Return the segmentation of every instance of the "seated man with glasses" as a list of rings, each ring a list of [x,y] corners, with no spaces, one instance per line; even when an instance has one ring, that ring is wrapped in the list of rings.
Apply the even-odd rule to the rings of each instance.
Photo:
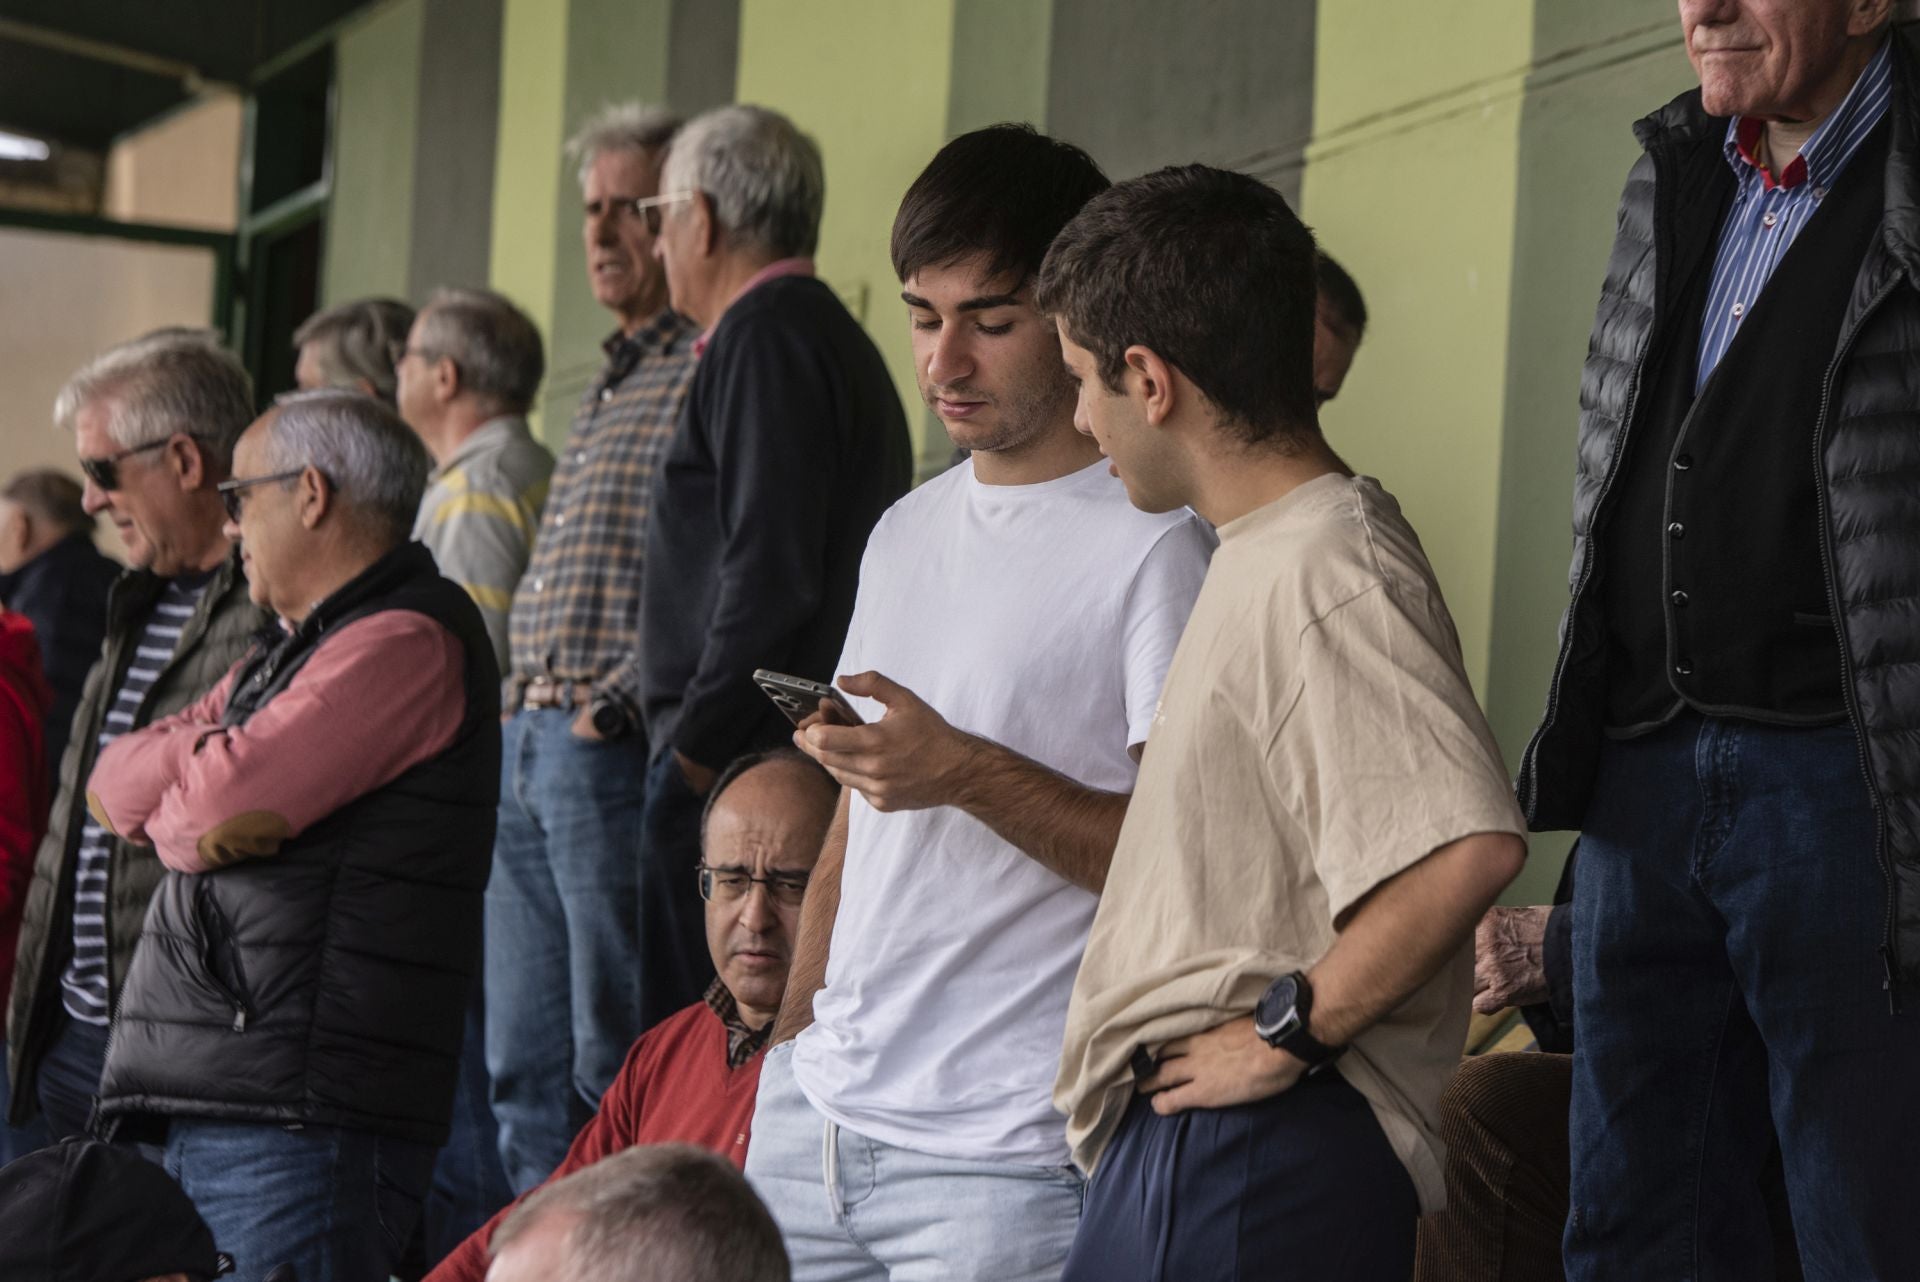
[[[638,1038],[593,1117],[547,1184],[637,1144],[694,1143],[744,1165],[763,1051],[785,989],[792,947],[806,886],[836,805],[839,790],[825,772],[792,748],[741,757],[721,774],[706,802],[701,821],[702,860],[698,873],[709,951],[717,976],[704,997]],[[488,1246],[511,1208],[469,1238],[430,1274],[426,1282],[481,1282],[488,1268]]]

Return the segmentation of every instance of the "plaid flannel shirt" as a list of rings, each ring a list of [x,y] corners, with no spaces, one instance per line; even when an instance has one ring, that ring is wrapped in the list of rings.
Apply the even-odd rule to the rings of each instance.
[[[583,396],[552,477],[547,502],[528,566],[514,595],[510,624],[512,668],[506,706],[516,707],[525,684],[535,677],[594,682],[595,690],[620,699],[638,716],[639,595],[653,478],[673,434],[695,365],[694,323],[667,310],[631,337],[616,333],[604,342],[607,363]]]
[[[727,1064],[730,1069],[738,1069],[765,1047],[773,1028],[772,1021],[758,1029],[749,1028],[742,1018],[736,1001],[731,992],[720,979],[716,978],[710,984],[703,996],[705,1002],[721,1021],[727,1033],[728,1043]]]

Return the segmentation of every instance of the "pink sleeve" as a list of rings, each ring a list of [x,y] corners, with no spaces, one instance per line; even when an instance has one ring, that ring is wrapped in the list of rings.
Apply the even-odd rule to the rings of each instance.
[[[204,872],[244,858],[268,856],[317,821],[447,749],[465,717],[464,658],[458,642],[443,626],[414,611],[380,612],[346,625],[322,642],[285,688],[239,727],[202,734],[191,744],[146,826],[161,861],[181,872]]]
[[[150,844],[145,828],[162,797],[179,777],[190,749],[199,737],[217,728],[239,665],[234,666],[208,693],[187,708],[140,729],[120,735],[101,754],[88,780],[86,800],[95,818],[110,831],[138,844]]]

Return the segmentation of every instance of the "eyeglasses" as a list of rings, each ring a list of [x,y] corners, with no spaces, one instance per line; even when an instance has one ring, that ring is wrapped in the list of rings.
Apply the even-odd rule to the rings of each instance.
[[[245,497],[243,492],[250,487],[271,482],[290,480],[300,476],[306,470],[302,467],[261,476],[231,479],[220,483],[216,486],[230,521],[237,523],[240,519]]]
[[[764,886],[773,902],[782,907],[797,908],[802,904],[809,879],[807,873],[772,873],[765,877],[755,877],[742,868],[712,868],[704,864],[698,865],[700,894],[703,900],[727,902],[739,901],[747,897],[755,883]]]
[[[124,450],[117,454],[103,458],[80,457],[77,462],[85,475],[102,491],[116,491],[120,488],[118,464],[129,457],[163,448],[173,439],[169,437]]]
[[[662,207],[693,199],[699,193],[689,190],[676,193],[636,199],[629,202],[634,213],[642,217],[650,235],[659,236],[662,225]]]

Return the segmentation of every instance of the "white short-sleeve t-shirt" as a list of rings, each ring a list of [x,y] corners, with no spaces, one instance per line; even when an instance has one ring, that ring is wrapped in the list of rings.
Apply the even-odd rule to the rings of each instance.
[[[1139,513],[1104,461],[1053,481],[1023,486],[986,485],[965,462],[899,501],[881,520],[869,541],[840,674],[875,670],[913,690],[953,725],[1019,752],[1092,788],[1130,792],[1137,769],[1128,748],[1145,740],[1169,662],[1206,572],[1212,537],[1192,513]],[[826,982],[792,1057],[796,1081],[816,1108],[842,1126],[887,1144],[945,1157],[1049,1166],[1068,1162],[1064,1123],[1050,1099],[1072,985],[1096,906],[1095,895],[1064,880],[955,807],[880,814],[855,795]],[[876,701],[852,701],[868,721],[885,712]]]

